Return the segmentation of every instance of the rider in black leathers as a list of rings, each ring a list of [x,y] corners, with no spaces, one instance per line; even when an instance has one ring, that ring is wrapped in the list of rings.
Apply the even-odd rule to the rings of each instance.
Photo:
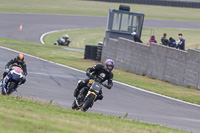
[[[16,65],[21,67],[25,76],[28,75],[27,74],[27,72],[26,63],[25,63],[23,54],[19,54],[16,58],[12,59],[6,64],[5,68],[5,72],[3,74],[3,78],[7,75],[10,69],[9,67],[12,65]],[[26,79],[25,77],[24,78],[21,84],[25,83]]]
[[[55,45],[69,46],[69,45],[71,41],[69,39],[69,35],[66,34],[66,35],[58,39],[54,44]]]
[[[104,66],[100,64],[98,64],[92,67],[93,68],[88,68],[86,72],[86,74],[89,78],[88,78],[84,80],[79,80],[78,83],[77,87],[74,92],[74,96],[76,99],[78,95],[80,90],[85,86],[87,86],[88,82],[89,82],[90,78],[90,74],[92,74],[92,76],[96,76],[100,78],[102,82],[102,83],[107,80],[108,81],[106,87],[109,89],[111,89],[113,85],[113,81],[112,83],[113,77],[113,73],[111,71],[113,70],[114,66],[114,61],[110,59],[107,59],[105,62]],[[100,91],[99,95],[98,95],[96,100],[102,100],[103,98],[102,91]]]

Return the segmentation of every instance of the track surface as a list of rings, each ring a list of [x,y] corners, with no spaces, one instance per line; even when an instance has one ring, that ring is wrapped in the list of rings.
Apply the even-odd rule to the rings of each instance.
[[[200,107],[160,96],[155,94],[149,93],[136,88],[131,87],[115,82],[113,88],[110,90],[104,89],[104,99],[95,103],[92,109],[88,112],[101,113],[108,115],[124,116],[128,112],[128,118],[162,125],[168,127],[190,131],[200,132]],[[50,102],[48,101],[53,100],[53,103],[61,106],[65,108],[71,108],[71,104],[73,100],[73,91],[76,86],[78,80],[86,78],[85,73],[80,71],[53,63],[48,62],[31,56],[25,55],[25,59],[28,67],[27,83],[19,87],[18,92],[12,94],[35,99]],[[0,36],[2,37],[33,42],[40,42],[39,39],[42,34],[53,30],[83,28],[104,28],[106,25],[106,17],[82,16],[58,15],[32,14],[16,14],[0,13],[1,22],[0,23]],[[12,58],[14,58],[17,54],[16,52],[0,48],[0,73],[3,73],[5,64]],[[180,24],[180,20],[176,27],[180,28],[184,27],[177,27],[183,25],[191,29],[195,28],[193,24],[198,24],[200,30],[200,26],[199,22],[187,22],[181,21],[185,24]],[[145,20],[145,27],[150,27],[157,22],[158,22],[157,26],[158,28],[161,20]],[[174,24],[178,21],[171,21],[165,23],[166,28],[170,28],[170,23]],[[19,32],[19,25],[23,23],[23,32]]]
[[[58,15],[36,14],[30,14],[10,13],[0,13],[0,19],[1,17],[0,26],[0,37],[11,38],[11,39],[22,40],[32,42],[36,42],[40,43],[40,36],[45,33],[50,31],[68,29],[89,28],[105,28],[107,24],[107,17],[99,16],[86,16]],[[147,28],[170,28],[189,29],[200,29],[200,22],[179,21],[163,20],[159,20],[145,19],[144,23],[144,27]],[[19,29],[21,23],[23,26],[23,32],[19,32]]]

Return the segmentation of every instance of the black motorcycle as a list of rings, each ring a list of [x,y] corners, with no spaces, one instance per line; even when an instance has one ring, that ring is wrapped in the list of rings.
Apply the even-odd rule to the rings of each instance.
[[[64,37],[62,37],[58,39],[54,44],[55,45],[68,46],[69,46],[70,42],[71,42],[68,38]]]
[[[107,85],[101,83],[101,80],[98,78],[91,77],[91,78],[88,83],[87,86],[82,88],[79,93],[77,97],[78,98],[75,98],[72,105],[72,109],[77,110],[81,109],[79,110],[86,112],[90,107],[91,109],[93,105],[96,100],[97,97],[102,89],[103,85],[105,87],[107,87]]]

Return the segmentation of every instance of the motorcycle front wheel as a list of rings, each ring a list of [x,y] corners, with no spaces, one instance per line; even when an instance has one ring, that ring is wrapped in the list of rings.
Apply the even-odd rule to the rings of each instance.
[[[74,100],[72,104],[72,109],[75,110],[79,110],[79,109],[76,103],[76,100]]]
[[[90,106],[91,108],[95,99],[95,95],[94,94],[90,94],[87,98],[81,109],[81,111],[86,112]]]
[[[16,84],[13,82],[8,82],[7,89],[7,94],[11,94],[15,89],[16,88]]]

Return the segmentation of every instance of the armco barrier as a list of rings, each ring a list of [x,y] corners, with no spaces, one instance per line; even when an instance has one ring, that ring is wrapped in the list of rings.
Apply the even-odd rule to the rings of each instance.
[[[196,50],[189,49],[188,51],[182,51],[158,44],[151,43],[150,47],[149,45],[139,43],[126,39],[122,38],[116,39],[105,38],[104,42],[104,46],[102,51],[101,62],[103,63],[106,59],[110,58],[115,61],[115,67],[118,68],[127,70],[137,74],[144,75],[174,84],[187,87],[187,86],[191,86],[197,88],[198,88],[200,71],[200,51]]]
[[[125,3],[136,4],[154,5],[165,6],[180,7],[195,8],[200,8],[200,2],[196,1],[188,0],[183,1],[177,0],[90,0],[92,1],[96,1],[111,2]]]

